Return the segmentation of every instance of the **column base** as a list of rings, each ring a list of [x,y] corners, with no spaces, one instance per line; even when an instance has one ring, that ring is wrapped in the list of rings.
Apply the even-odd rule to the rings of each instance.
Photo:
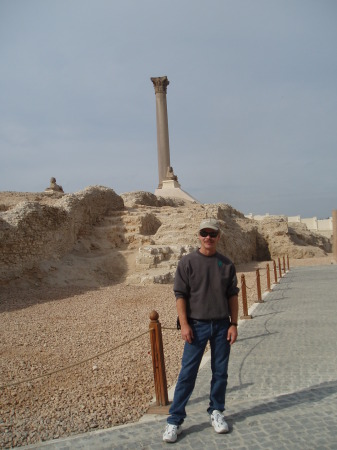
[[[163,180],[162,183],[162,187],[156,189],[154,194],[157,196],[166,197],[166,198],[171,197],[179,198],[185,200],[197,203],[201,203],[199,201],[183,190],[182,190],[178,181],[174,180]]]

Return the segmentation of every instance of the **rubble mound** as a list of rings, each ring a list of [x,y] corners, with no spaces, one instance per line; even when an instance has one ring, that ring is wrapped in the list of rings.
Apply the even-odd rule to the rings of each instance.
[[[287,254],[292,258],[298,259],[314,257],[322,257],[333,250],[330,240],[323,236],[308,230],[305,224],[295,223],[288,224],[286,216],[277,218],[267,218],[258,222],[258,229],[260,236],[267,244],[268,250],[271,258],[273,259],[281,255]]]
[[[72,195],[58,192],[28,193],[0,192],[0,284],[19,283],[43,283],[55,286],[97,286],[108,285],[114,282],[125,282],[129,284],[172,283],[177,264],[183,255],[198,247],[198,223],[209,216],[218,220],[222,232],[218,249],[238,264],[262,260],[268,260],[287,255],[291,258],[320,257],[331,251],[331,242],[326,238],[310,231],[302,224],[288,224],[287,218],[267,218],[261,221],[255,221],[247,218],[239,211],[227,204],[205,204],[193,203],[182,200],[158,197],[149,192],[139,191],[117,195],[113,189],[100,186],[91,186]]]

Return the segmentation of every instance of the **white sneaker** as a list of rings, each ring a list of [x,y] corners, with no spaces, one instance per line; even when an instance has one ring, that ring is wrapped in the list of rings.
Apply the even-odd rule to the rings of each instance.
[[[181,425],[177,425],[167,424],[165,431],[163,435],[163,441],[168,442],[172,442],[170,443],[176,442],[177,438],[177,437],[182,431],[182,429]]]
[[[211,415],[211,423],[217,433],[227,433],[229,430],[228,424],[226,422],[222,413],[222,412],[219,411],[215,409]]]

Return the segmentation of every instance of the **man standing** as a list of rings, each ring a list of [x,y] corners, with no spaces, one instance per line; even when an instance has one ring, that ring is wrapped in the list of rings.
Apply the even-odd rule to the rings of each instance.
[[[230,348],[237,338],[238,302],[238,292],[236,272],[235,267],[231,261],[216,250],[220,237],[220,230],[216,219],[207,219],[200,223],[199,232],[200,248],[196,251],[184,256],[180,261],[177,268],[174,285],[174,291],[176,298],[176,303],[182,338],[185,342],[180,373],[178,379],[163,438],[164,442],[175,442],[182,430],[181,426],[186,416],[185,408],[194,388],[199,367],[208,341],[210,340],[212,377],[211,381],[209,406],[207,410],[212,425],[217,433],[227,433],[229,429],[223,414],[225,407],[225,397],[227,382],[227,373]]]

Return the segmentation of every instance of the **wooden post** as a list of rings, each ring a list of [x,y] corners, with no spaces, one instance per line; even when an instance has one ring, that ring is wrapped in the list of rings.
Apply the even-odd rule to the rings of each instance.
[[[332,239],[333,259],[334,263],[337,263],[337,210],[333,210],[332,213],[332,218],[333,232]]]
[[[257,290],[258,302],[261,303],[263,302],[262,298],[261,289],[260,275],[259,268],[256,269],[256,274]]]
[[[245,276],[243,273],[241,276],[241,289],[242,297],[243,311],[243,315],[239,318],[242,319],[251,319],[252,317],[252,316],[248,314],[247,297],[246,289]]]
[[[274,279],[276,285],[278,283],[277,274],[276,263],[274,259],[273,261],[274,275]]]
[[[283,272],[286,273],[285,262],[285,256],[283,256]]]
[[[289,259],[289,255],[287,255],[287,266],[288,272],[290,270]]]
[[[266,269],[267,285],[267,291],[270,292],[271,290],[270,272],[270,269],[269,264],[266,265]]]
[[[280,258],[278,258],[278,262],[279,274],[279,278],[282,278],[281,265]]]
[[[154,379],[156,398],[156,404],[162,406],[168,405],[168,396],[166,375],[164,357],[162,338],[161,325],[159,321],[159,314],[155,311],[150,312],[150,322],[149,326],[150,334],[151,347],[153,367]]]

